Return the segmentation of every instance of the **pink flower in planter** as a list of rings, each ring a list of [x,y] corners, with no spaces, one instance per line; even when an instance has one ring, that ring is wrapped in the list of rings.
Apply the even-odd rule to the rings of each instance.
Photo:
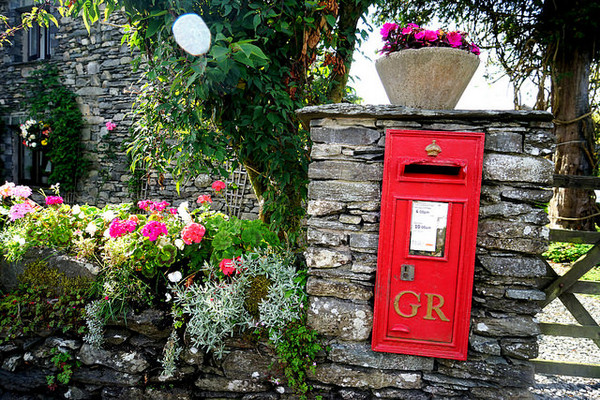
[[[212,189],[216,191],[215,192],[219,193],[226,188],[226,184],[224,182],[216,180],[212,185]]]
[[[201,242],[206,231],[205,227],[200,224],[193,222],[183,228],[181,234],[182,239],[185,244],[199,243]]]
[[[409,23],[405,28],[403,28],[401,33],[404,35],[406,35],[410,34],[413,30],[414,29],[418,29],[419,27],[418,25],[413,23]]]
[[[395,23],[385,23],[382,27],[380,31],[380,35],[381,34],[383,38],[387,38],[388,35],[390,31],[392,31],[398,28],[398,25]]]
[[[63,204],[63,198],[60,196],[47,196],[45,200],[46,204],[46,205],[50,206],[51,205],[56,205]]]
[[[472,42],[469,46],[469,49],[473,54],[478,55],[480,54],[480,48],[476,45],[473,43]]]
[[[415,35],[415,39],[419,40],[428,41],[434,41],[438,39],[438,35],[437,31],[427,30],[422,30],[424,31],[417,32]]]
[[[462,44],[463,37],[462,36],[459,32],[449,32],[446,37],[449,43],[452,47],[460,47]]]
[[[155,241],[160,235],[167,235],[168,233],[166,226],[164,223],[156,221],[150,221],[145,224],[141,231],[141,234],[146,237],[151,241]]]
[[[224,259],[220,262],[219,267],[225,276],[229,276],[234,274],[238,271],[236,270],[234,260],[230,259]]]

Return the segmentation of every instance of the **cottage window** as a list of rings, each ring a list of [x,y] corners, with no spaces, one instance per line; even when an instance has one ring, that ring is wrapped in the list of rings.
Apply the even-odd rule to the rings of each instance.
[[[50,28],[37,25],[33,23],[32,27],[27,30],[26,47],[26,60],[31,61],[39,59],[49,59],[51,56],[51,51]]]

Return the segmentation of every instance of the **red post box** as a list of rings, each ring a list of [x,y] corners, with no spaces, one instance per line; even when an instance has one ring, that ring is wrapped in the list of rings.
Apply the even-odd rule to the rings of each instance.
[[[386,135],[378,261],[376,284],[372,348],[377,351],[466,360],[467,355],[469,329],[484,142],[484,133],[399,130],[389,129]]]

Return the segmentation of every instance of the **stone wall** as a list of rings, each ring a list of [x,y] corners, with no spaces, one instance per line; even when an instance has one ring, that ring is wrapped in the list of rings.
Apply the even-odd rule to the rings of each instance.
[[[80,183],[72,201],[102,206],[108,203],[128,202],[137,196],[158,200],[165,200],[178,204],[182,201],[194,201],[198,195],[211,193],[210,186],[213,180],[224,177],[189,177],[178,194],[173,179],[152,172],[143,184],[143,193],[132,193],[128,186],[133,177],[122,143],[129,137],[129,129],[132,123],[132,105],[143,83],[139,72],[134,72],[131,62],[135,56],[126,44],[121,44],[125,19],[121,13],[114,13],[109,20],[92,26],[89,34],[80,19],[62,18],[57,15],[60,27],[51,29],[53,47],[51,59],[22,62],[22,30],[13,40],[14,45],[0,48],[0,82],[0,117],[4,123],[4,128],[0,123],[0,180],[17,181],[16,158],[15,154],[18,125],[26,119],[26,110],[21,102],[23,95],[23,84],[32,71],[45,63],[52,63],[57,66],[65,85],[78,95],[79,107],[84,116],[85,124],[82,134],[82,140],[85,150],[83,157],[91,161],[90,169]],[[249,182],[242,189],[245,195],[240,207],[239,216],[253,220],[258,214],[258,206]],[[15,21],[19,17],[15,9],[33,3],[26,0],[0,1],[0,10],[9,10],[4,13]],[[108,131],[105,124],[108,120],[117,124],[114,130]],[[218,199],[213,209],[225,209],[224,203]]]
[[[547,215],[538,205],[548,202],[553,193],[546,188],[552,179],[553,165],[546,157],[552,154],[554,141],[550,114],[543,112],[491,111],[447,111],[413,110],[392,106],[329,105],[303,108],[299,113],[305,124],[310,126],[313,143],[310,169],[307,264],[309,268],[308,292],[310,297],[309,324],[329,339],[330,347],[326,362],[320,363],[313,378],[343,398],[392,398],[396,399],[461,398],[502,399],[531,398],[528,388],[533,384],[534,372],[528,360],[536,357],[539,328],[534,316],[540,310],[535,301],[543,299],[545,294],[537,289],[535,278],[545,273],[545,265],[538,257],[546,248],[548,240]],[[378,233],[385,134],[387,128],[446,131],[485,132],[485,148],[468,359],[459,361],[374,352],[369,348],[373,320],[374,283],[377,266]]]

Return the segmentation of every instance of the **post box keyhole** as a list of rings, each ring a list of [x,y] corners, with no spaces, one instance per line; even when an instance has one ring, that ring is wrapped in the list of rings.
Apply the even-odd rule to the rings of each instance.
[[[401,269],[400,280],[405,281],[414,281],[414,278],[415,266],[410,264],[403,264],[402,266],[401,264]]]

